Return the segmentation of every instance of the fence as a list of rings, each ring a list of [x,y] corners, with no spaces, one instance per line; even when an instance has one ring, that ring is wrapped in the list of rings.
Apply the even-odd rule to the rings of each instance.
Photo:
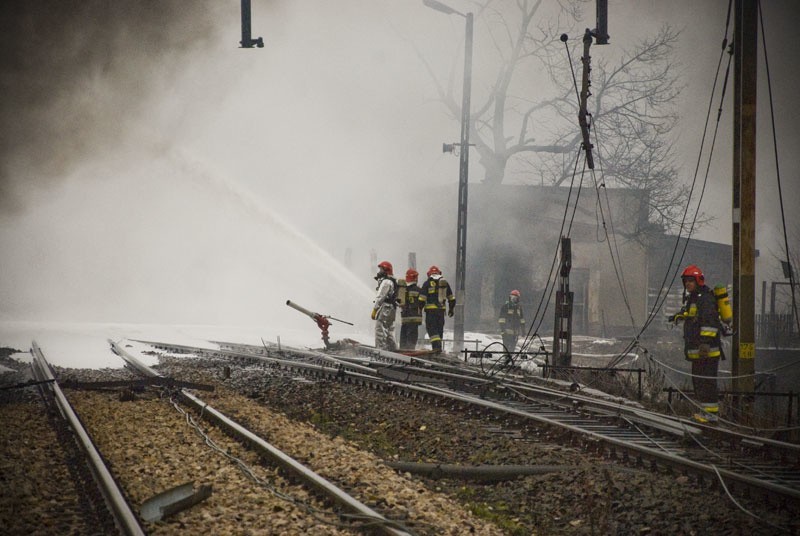
[[[800,334],[797,333],[795,320],[793,314],[756,314],[755,337],[760,346],[767,346],[777,348],[797,347],[800,343]]]
[[[563,379],[572,379],[575,374],[584,371],[590,372],[590,377],[594,387],[602,389],[604,383],[619,384],[616,378],[618,372],[635,373],[637,377],[637,397],[640,401],[643,397],[643,380],[642,376],[646,371],[640,368],[611,368],[597,367],[575,366],[556,366],[544,364],[539,366],[542,370],[542,377],[547,378],[551,377]],[[608,382],[603,382],[604,378]]]

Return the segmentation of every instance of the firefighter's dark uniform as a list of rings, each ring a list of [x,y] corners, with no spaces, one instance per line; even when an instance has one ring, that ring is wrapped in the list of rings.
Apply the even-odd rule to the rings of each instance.
[[[449,316],[453,314],[456,301],[449,283],[442,277],[437,277],[435,273],[425,281],[420,289],[419,299],[425,312],[425,325],[433,350],[440,353],[442,349],[442,342],[445,320],[445,310],[447,304]]]
[[[501,308],[498,321],[500,328],[504,346],[510,352],[516,351],[516,347],[519,335],[523,330],[525,326],[525,321],[522,307],[520,303],[507,300]]]
[[[709,287],[702,285],[689,294],[681,314],[684,320],[685,357],[692,364],[692,377],[695,396],[702,406],[704,411],[713,417],[717,416],[719,409],[717,379],[716,380],[720,359],[724,359],[721,343],[721,326],[716,300],[712,291]]]
[[[398,281],[398,299],[401,313],[400,349],[415,349],[418,341],[418,329],[422,322],[422,308],[423,302],[419,300],[420,289],[415,282],[408,283],[402,279]]]

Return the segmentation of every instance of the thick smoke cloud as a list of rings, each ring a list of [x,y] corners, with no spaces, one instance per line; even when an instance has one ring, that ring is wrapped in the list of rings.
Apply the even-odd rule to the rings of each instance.
[[[454,278],[457,158],[441,152],[441,143],[458,141],[459,126],[436,100],[436,90],[422,58],[445,85],[452,83],[460,96],[464,19],[435,12],[416,0],[262,0],[253,2],[253,36],[264,36],[265,49],[239,50],[239,2],[183,1],[135,2],[131,0],[70,2],[9,0],[0,4],[0,252],[0,318],[48,319],[52,317],[99,321],[264,323],[296,314],[285,307],[285,299],[368,326],[374,269],[368,260],[371,252],[405,270],[407,252],[416,251],[419,270],[436,263]],[[619,0],[610,3],[611,45],[593,48],[594,62],[609,59],[667,22],[683,29],[678,60],[686,82],[677,145],[685,179],[694,168],[708,94],[724,28],[727,0],[697,1]],[[797,199],[797,161],[790,149],[797,136],[797,107],[793,105],[798,56],[782,44],[792,37],[799,5],[792,0],[764,2],[786,200]],[[720,218],[697,238],[730,242],[730,109],[726,109],[704,209]],[[473,105],[477,106],[495,84],[494,44],[486,38],[484,22],[476,22]],[[774,184],[767,184],[772,166],[760,163],[759,211],[762,253],[777,235]],[[526,101],[542,98],[545,78],[519,79]],[[486,237],[471,219],[469,248],[500,240]],[[770,157],[769,132],[760,130],[759,161]],[[478,157],[471,157],[470,182],[484,177]],[[462,11],[476,8],[469,0],[453,0],[450,5]],[[511,246],[527,258],[533,249],[522,241]],[[353,254],[349,272],[340,263],[347,247]],[[514,181],[539,183],[542,178],[520,173]],[[759,102],[759,123],[768,116]],[[577,27],[592,27],[593,21],[584,19]],[[760,78],[759,100],[767,93]]]
[[[4,251],[0,289],[0,317],[7,319],[239,324],[276,323],[306,327],[311,321],[283,305],[288,298],[321,312],[352,318],[370,307],[368,288],[266,204],[224,168],[199,160],[179,143],[225,103],[227,89],[238,81],[235,62],[219,60],[220,49],[238,59],[252,51],[237,50],[239,3],[163,1],[145,2],[123,0],[115,2],[10,2],[0,8],[2,59],[0,186],[0,248]],[[219,134],[212,144],[236,143]]]
[[[87,0],[79,2],[11,0],[0,4],[0,50],[2,55],[0,117],[0,211],[16,210],[25,200],[25,193],[31,186],[44,187],[66,174],[90,152],[108,148],[128,133],[121,126],[132,117],[143,112],[142,106],[150,92],[178,69],[187,55],[199,53],[215,37],[217,2],[168,0],[155,2]]]

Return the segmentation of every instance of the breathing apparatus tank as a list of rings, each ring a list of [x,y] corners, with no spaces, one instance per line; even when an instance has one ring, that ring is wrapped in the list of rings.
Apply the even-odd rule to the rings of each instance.
[[[732,331],[733,312],[728,294],[727,289],[724,285],[716,285],[714,289],[714,294],[720,319],[726,332],[725,335],[728,335],[727,331]]]
[[[405,279],[397,279],[398,286],[397,293],[397,302],[399,306],[404,307],[407,303],[407,297],[408,293],[407,282]]]

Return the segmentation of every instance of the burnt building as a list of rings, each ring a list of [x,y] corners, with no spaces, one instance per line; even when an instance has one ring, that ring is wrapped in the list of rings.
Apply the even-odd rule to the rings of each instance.
[[[520,290],[528,324],[534,323],[534,330],[544,338],[553,335],[554,304],[561,236],[570,236],[572,255],[570,290],[574,293],[572,333],[599,336],[629,336],[639,331],[654,308],[661,288],[672,289],[658,314],[660,318],[680,307],[682,289],[679,276],[684,265],[696,264],[704,270],[709,284],[730,284],[732,246],[704,241],[665,235],[648,221],[649,203],[647,191],[617,188],[585,188],[580,191],[564,187],[471,183],[469,189],[468,235],[467,240],[465,329],[479,331],[496,332],[498,311],[512,289]],[[430,262],[438,263],[455,289],[455,224],[448,214],[454,214],[458,202],[454,186],[433,192],[436,208],[426,211],[426,220],[420,224],[428,234],[413,237],[405,247],[408,236],[391,237],[397,244],[419,253],[421,273]]]
[[[552,335],[553,307],[544,307],[553,301],[554,295],[551,274],[557,267],[561,236],[571,237],[572,265],[570,275],[570,289],[574,294],[573,331],[577,333],[606,334],[630,333],[645,321],[648,284],[647,216],[648,208],[646,192],[627,189],[600,188],[598,196],[594,189],[580,191],[562,187],[519,185],[492,186],[478,184],[470,185],[467,272],[468,297],[465,314],[468,329],[489,329],[496,325],[497,312],[512,289],[520,289],[527,317],[539,324],[539,335]]]

